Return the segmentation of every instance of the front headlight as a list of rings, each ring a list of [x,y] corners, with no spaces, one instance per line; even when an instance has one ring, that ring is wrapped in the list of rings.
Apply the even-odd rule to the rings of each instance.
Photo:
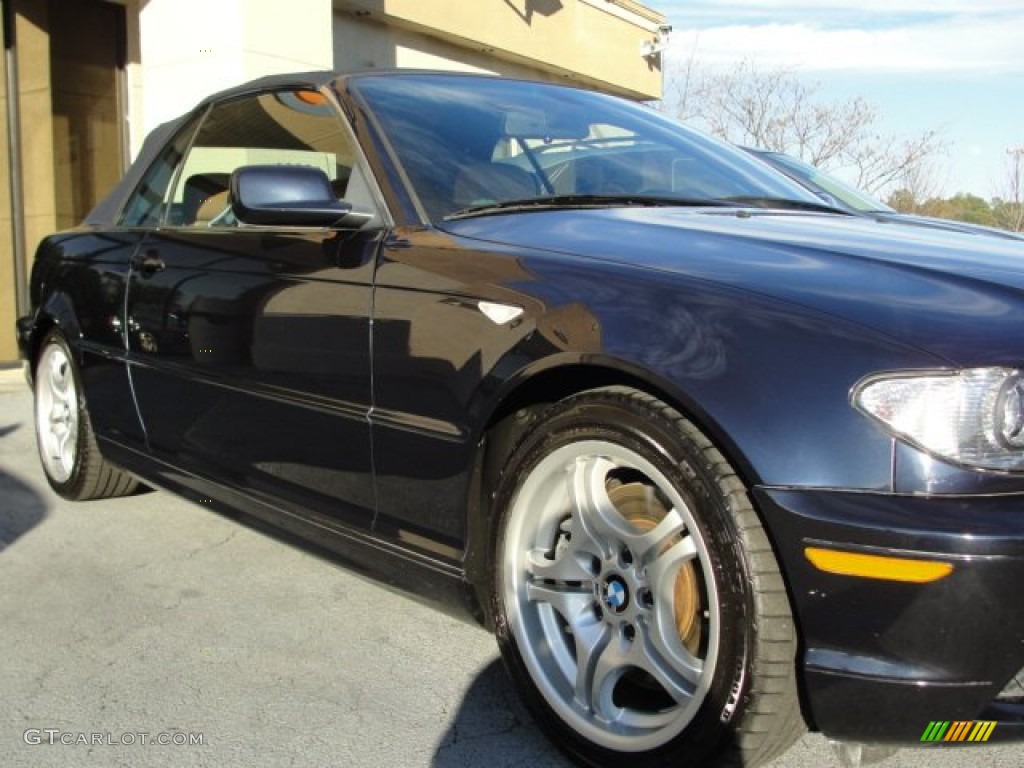
[[[959,371],[926,373],[914,372],[879,374],[865,378],[852,391],[852,401],[855,407],[882,423],[894,436],[939,457],[965,466],[1008,471],[1024,471],[1024,371],[1007,368],[979,368]]]

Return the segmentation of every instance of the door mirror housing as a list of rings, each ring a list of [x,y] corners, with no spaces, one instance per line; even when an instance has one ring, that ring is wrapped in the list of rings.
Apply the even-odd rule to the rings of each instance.
[[[336,199],[327,175],[319,168],[300,165],[250,165],[237,168],[230,176],[230,192],[233,210],[237,219],[245,225],[360,228],[372,219],[372,214],[354,211],[351,204]]]

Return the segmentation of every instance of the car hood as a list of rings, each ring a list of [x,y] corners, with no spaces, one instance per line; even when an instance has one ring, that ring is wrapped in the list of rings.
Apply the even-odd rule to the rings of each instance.
[[[865,326],[960,365],[1024,364],[1024,343],[1019,332],[1024,318],[1024,242],[926,228],[898,227],[853,216],[743,209],[605,208],[498,214],[445,222],[443,229],[451,234],[519,248],[569,253],[583,258],[618,262],[724,284],[800,305]]]
[[[876,212],[871,215],[882,221],[898,224],[954,231],[977,235],[1024,241],[1024,234],[973,223],[954,220],[893,212]]]

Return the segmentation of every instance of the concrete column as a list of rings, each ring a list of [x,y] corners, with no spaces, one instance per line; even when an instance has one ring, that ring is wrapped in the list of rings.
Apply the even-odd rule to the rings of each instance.
[[[24,192],[26,257],[31,259],[39,240],[56,230],[56,202],[54,179],[52,93],[47,9],[45,3],[21,2],[15,6],[18,11],[17,26],[17,38],[19,69],[19,92],[22,134],[22,165]]]
[[[16,318],[16,299],[15,274],[21,270],[15,267],[13,248],[14,238],[12,224],[12,205],[10,181],[10,163],[7,128],[8,110],[6,82],[6,56],[0,56],[0,364],[11,362],[17,359],[17,349],[13,329],[13,324]],[[4,0],[7,4],[12,0]]]

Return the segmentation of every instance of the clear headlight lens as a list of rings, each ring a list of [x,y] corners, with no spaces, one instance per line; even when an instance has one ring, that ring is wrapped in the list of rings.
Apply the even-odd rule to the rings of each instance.
[[[869,377],[855,386],[852,396],[854,406],[879,421],[895,436],[941,458],[966,466],[1009,471],[1024,471],[1024,371],[1007,368],[979,368],[952,372],[882,374]]]

